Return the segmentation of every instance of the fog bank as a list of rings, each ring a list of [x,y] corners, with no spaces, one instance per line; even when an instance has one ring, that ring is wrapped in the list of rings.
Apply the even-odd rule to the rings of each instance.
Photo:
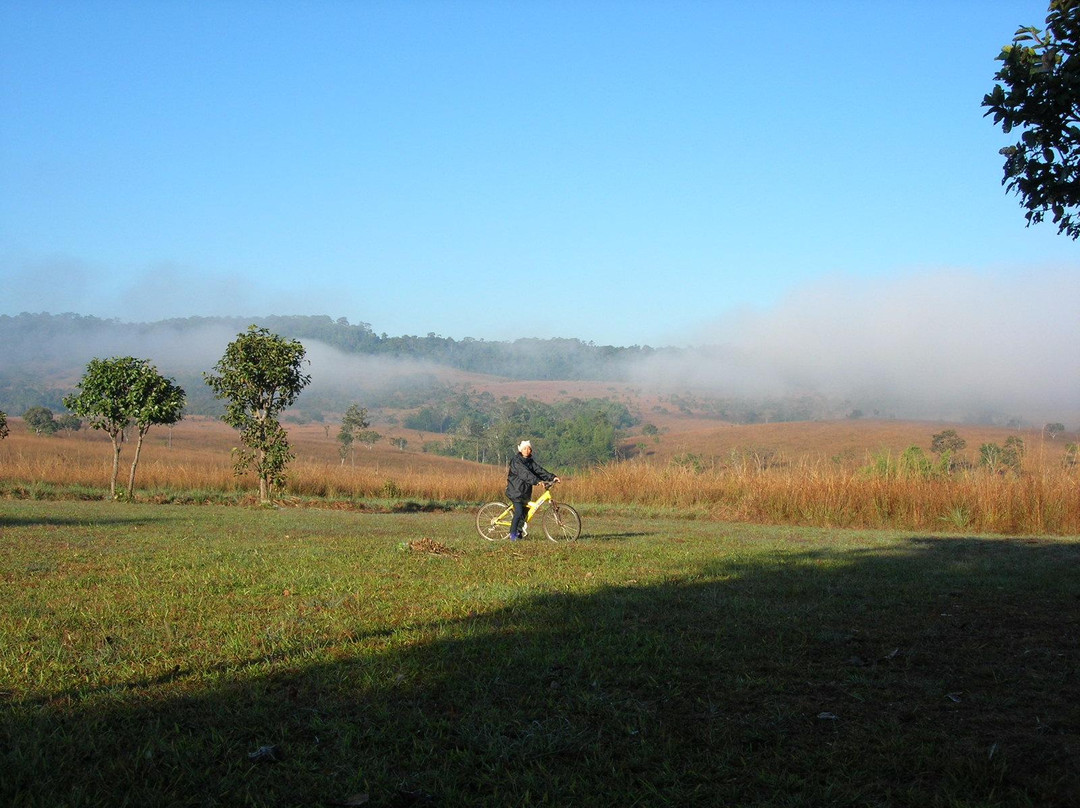
[[[814,394],[852,402],[853,406],[878,406],[902,417],[961,418],[991,411],[1034,420],[1080,418],[1080,271],[1040,267],[1020,278],[947,270],[920,273],[897,278],[859,279],[837,277],[805,286],[769,308],[727,314],[697,331],[689,341],[708,347],[690,349],[680,358],[654,357],[633,368],[635,381],[665,389],[680,384],[723,395],[756,397]]]

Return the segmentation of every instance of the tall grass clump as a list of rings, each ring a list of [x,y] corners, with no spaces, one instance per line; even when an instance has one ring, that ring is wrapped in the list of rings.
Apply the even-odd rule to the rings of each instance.
[[[1080,534],[1080,492],[1078,476],[1064,469],[1037,470],[1018,475],[1000,475],[977,469],[949,474],[914,454],[897,463],[876,459],[869,468],[848,470],[823,462],[795,462],[776,469],[743,464],[716,467],[700,471],[679,464],[660,468],[644,464],[626,463],[604,466],[572,481],[574,496],[582,501],[630,504],[707,514],[722,520],[829,527],[896,528],[918,530],[956,529],[991,533]]]

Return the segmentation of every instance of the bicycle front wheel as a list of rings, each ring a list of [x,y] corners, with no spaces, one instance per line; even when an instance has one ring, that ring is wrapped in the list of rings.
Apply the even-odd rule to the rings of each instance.
[[[512,513],[509,505],[501,502],[490,502],[480,507],[476,516],[476,526],[481,537],[490,541],[495,541],[505,539],[509,536]]]
[[[579,536],[581,529],[581,520],[577,511],[569,505],[552,503],[543,516],[542,523],[545,534],[552,542],[576,540]]]

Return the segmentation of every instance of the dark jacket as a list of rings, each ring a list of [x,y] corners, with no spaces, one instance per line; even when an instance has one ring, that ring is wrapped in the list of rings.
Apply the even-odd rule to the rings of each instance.
[[[532,487],[542,481],[551,481],[555,479],[555,475],[540,467],[531,456],[526,458],[519,452],[510,461],[508,468],[508,478],[506,490],[507,497],[512,501],[517,500],[522,501],[531,499]]]

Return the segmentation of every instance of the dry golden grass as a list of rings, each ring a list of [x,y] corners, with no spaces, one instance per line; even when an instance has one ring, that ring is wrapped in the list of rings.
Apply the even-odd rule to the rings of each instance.
[[[498,471],[489,466],[419,452],[411,446],[404,452],[384,441],[372,448],[361,446],[342,464],[335,438],[320,425],[287,426],[296,459],[290,464],[288,494],[327,498],[395,496],[427,499],[471,501],[498,496]],[[235,476],[231,451],[238,445],[235,431],[214,418],[189,417],[172,429],[160,428],[151,430],[144,445],[137,472],[136,490],[144,492],[163,489],[231,492],[252,490],[256,485],[253,475]],[[11,435],[0,443],[0,480],[15,483],[38,482],[61,486],[102,487],[111,472],[111,443],[103,433],[86,430],[77,433],[40,436],[28,432],[17,418],[12,420]],[[125,479],[134,448],[126,445],[121,455],[121,476]],[[420,441],[409,437],[418,449]]]
[[[865,464],[869,455],[881,451],[898,454],[912,445],[921,447],[929,454],[932,435],[947,429],[954,429],[968,443],[961,455],[972,461],[977,459],[979,445],[986,443],[1004,444],[1010,436],[1019,436],[1024,441],[1029,457],[1039,464],[1059,465],[1065,454],[1067,444],[1078,440],[1077,433],[1065,433],[1050,441],[1039,429],[1017,430],[1000,427],[913,421],[876,420],[855,420],[738,425],[700,419],[669,420],[658,440],[648,435],[634,436],[623,443],[629,447],[641,444],[645,458],[665,463],[680,454],[693,453],[709,458],[727,462],[733,452],[741,453],[760,448],[770,449],[783,461],[843,459],[847,464]]]
[[[818,462],[802,461],[786,467],[759,470],[746,466],[723,467],[700,472],[681,467],[630,462],[603,467],[574,482],[574,494],[583,501],[632,503],[659,508],[675,508],[726,521],[839,527],[894,528],[927,531],[1014,534],[1080,535],[1080,475],[1060,469],[1031,470],[1019,477],[992,474],[979,470],[935,478],[880,476]]]
[[[650,454],[569,477],[558,496],[570,502],[609,506],[630,505],[727,521],[841,527],[896,528],[922,531],[1080,535],[1080,475],[1060,463],[1069,435],[1048,442],[1037,433],[1021,433],[1028,448],[1023,475],[999,475],[976,469],[934,478],[873,475],[863,471],[874,453],[898,453],[912,444],[928,449],[931,435],[944,427],[938,423],[852,422],[724,426],[663,434]],[[286,497],[319,498],[332,503],[373,497],[474,504],[502,497],[503,469],[419,452],[421,436],[401,429],[395,434],[410,440],[404,452],[384,441],[374,447],[358,447],[351,459],[341,464],[333,427],[288,425],[296,460],[290,465]],[[152,429],[145,444],[136,482],[137,495],[152,498],[164,492],[248,492],[256,488],[253,476],[235,476],[230,451],[236,444],[235,431],[213,418],[188,418],[172,429]],[[41,483],[102,489],[108,481],[112,448],[104,435],[90,431],[44,438],[31,434],[14,418],[10,437],[0,443],[0,482],[11,484]],[[1015,431],[964,426],[956,428],[969,444],[964,454],[973,458],[980,442],[1002,442]],[[699,458],[697,470],[673,464],[670,459],[692,452]],[[127,446],[121,458],[123,476],[133,449]]]

